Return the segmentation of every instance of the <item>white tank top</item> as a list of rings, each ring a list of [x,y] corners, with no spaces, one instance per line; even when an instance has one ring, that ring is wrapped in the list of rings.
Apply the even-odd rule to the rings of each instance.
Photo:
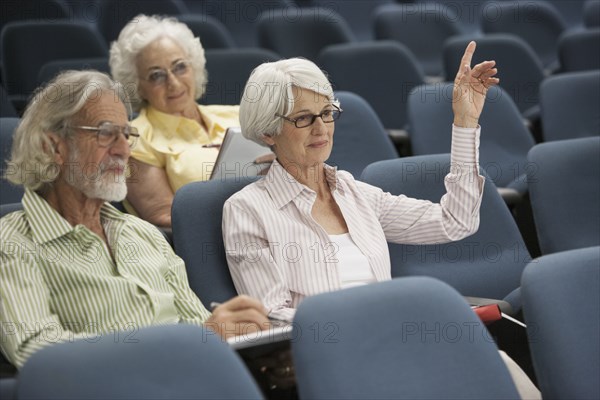
[[[338,260],[338,270],[342,289],[372,283],[376,281],[375,277],[372,271],[367,258],[356,245],[348,233],[339,235],[329,235],[330,241],[335,244],[336,248],[335,258]]]

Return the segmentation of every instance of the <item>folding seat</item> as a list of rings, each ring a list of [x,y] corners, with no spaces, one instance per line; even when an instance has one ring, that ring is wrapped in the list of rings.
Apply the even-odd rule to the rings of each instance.
[[[338,167],[339,169],[349,171],[357,180],[363,170],[372,162],[389,159],[396,159],[398,155],[394,146],[377,115],[370,105],[361,97],[351,92],[340,91],[335,93],[336,98],[340,101],[341,107],[344,111],[339,120],[335,121],[335,131],[333,148],[327,163]]]
[[[60,72],[68,70],[80,70],[91,69],[103,72],[110,75],[110,69],[107,57],[99,57],[97,58],[67,59],[51,61],[43,65],[39,71],[37,80],[39,85],[47,83],[59,74]]]
[[[166,325],[168,326],[136,327],[132,330],[101,333],[71,342],[51,345],[34,353],[21,369],[17,379],[17,391],[19,399],[118,399],[184,399],[263,399],[255,382],[241,360],[229,346],[211,330],[191,325]]]
[[[539,144],[532,148],[528,155],[530,166],[527,171],[533,212],[542,254],[546,254],[591,246],[600,246],[600,210],[598,206],[600,202],[600,136],[550,142]]]
[[[511,377],[485,327],[458,293],[443,282],[427,277],[409,277],[307,297],[299,306],[294,319],[292,337],[292,349],[299,395],[303,399],[518,399],[519,395]]]
[[[209,49],[232,48],[236,47],[233,37],[224,24],[217,19],[208,15],[188,14],[184,15],[178,15],[177,19],[188,26],[195,36],[199,38],[204,49]]]
[[[239,105],[245,85],[253,69],[264,62],[272,62],[281,59],[277,54],[265,49],[257,48],[237,48],[235,49],[214,49],[205,51],[206,61],[206,67],[208,74],[208,81],[204,95],[199,101],[203,104],[220,104]]]
[[[172,219],[173,241],[175,252],[184,260],[189,283],[192,289],[204,304],[208,305],[212,302],[224,302],[237,295],[228,267],[222,237],[222,210],[224,202],[235,193],[250,183],[254,182],[256,178],[244,177],[242,173],[242,177],[223,180],[218,179],[214,180],[191,183],[180,188],[175,195],[172,208]]]
[[[319,64],[327,73],[335,89],[354,92],[364,98],[373,108],[392,137],[400,135],[407,136],[407,96],[413,88],[424,83],[424,74],[413,54],[402,44],[392,41],[378,41],[376,42],[362,42],[334,45],[326,47],[319,55]]]
[[[512,34],[519,37],[530,45],[541,61],[544,68],[553,71],[558,69],[558,56],[557,45],[559,37],[566,30],[566,23],[560,14],[553,5],[546,1],[537,1],[533,0],[528,2],[516,1],[493,2],[493,6],[489,6],[483,16],[482,21],[483,32],[487,34],[494,33],[503,33]]]
[[[106,44],[98,32],[88,24],[68,21],[40,22],[34,21],[24,21],[7,24],[2,32],[1,40],[2,46],[2,63],[3,81],[11,99],[23,105],[37,86],[38,73],[42,66],[48,62],[56,60],[104,57],[108,57],[108,52]]]
[[[389,244],[390,255],[392,267],[392,277],[425,275],[437,278],[449,284],[465,296],[502,299],[509,303],[516,314],[520,308],[520,299],[519,288],[522,271],[531,258],[516,224],[512,216],[491,180],[487,178],[484,187],[483,197],[480,210],[480,224],[477,232],[470,236],[459,241],[442,244],[426,245]],[[444,179],[450,168],[450,156],[446,154],[433,155],[408,157],[374,163],[368,166],[361,175],[361,180],[394,195],[404,195],[438,203],[445,192]]]
[[[292,18],[298,14],[298,7],[293,0],[254,0],[250,1],[240,0],[185,0],[188,7],[194,14],[208,15],[215,18],[221,22],[231,34],[237,46],[242,47],[259,47],[258,41],[257,24],[262,15],[277,15]]]
[[[18,114],[12,103],[9,98],[4,86],[0,85],[0,117],[5,118],[17,118]]]
[[[544,256],[529,264],[523,273],[522,284],[524,315],[528,326],[527,330],[532,358],[539,389],[544,399],[600,399],[600,384],[598,378],[600,374],[600,291],[600,247],[589,247]]]
[[[12,118],[0,118],[0,155],[2,158],[2,167],[0,171],[0,204],[4,205],[5,204],[20,202],[24,192],[23,187],[14,185],[3,178],[5,174],[9,175],[15,172],[14,168],[10,166],[7,162],[10,158],[12,144],[12,140],[14,132],[20,122],[20,118]]]
[[[454,10],[441,3],[416,3],[412,4],[401,4],[384,5],[377,8],[373,15],[376,39],[389,39],[397,41],[406,46],[415,56],[427,76],[440,78],[443,74],[442,52],[444,41],[453,36],[462,34],[457,15]]]
[[[490,34],[476,39],[477,47],[472,62],[472,66],[485,60],[495,60],[499,69],[500,85],[513,99],[524,118],[534,120],[539,117],[539,86],[545,76],[541,62],[529,45],[517,36],[506,34]],[[446,80],[453,81],[466,47],[470,40],[462,38],[451,38],[444,44],[444,64]]]
[[[497,187],[509,204],[517,202],[527,191],[526,169],[527,165],[527,153],[534,145],[533,138],[523,123],[519,111],[510,96],[499,87],[493,87],[488,90],[486,102],[479,121],[482,128],[480,140],[480,164]],[[452,102],[453,83],[440,83],[417,87],[408,97],[408,115],[412,150],[415,155],[446,153],[450,151],[451,143],[450,129],[453,121]]]
[[[153,15],[167,15],[176,16],[188,14],[188,10],[183,0],[130,0],[126,1],[118,0],[102,0],[97,2],[98,12],[97,27],[100,32],[108,44],[117,39],[120,32],[125,25],[136,16],[140,14]]]
[[[600,0],[589,0],[585,2],[583,12],[584,21],[584,25],[589,28],[595,28],[600,27]]]
[[[561,140],[600,135],[600,70],[587,71],[558,74],[545,79],[542,83],[540,90],[541,119],[543,131],[543,136],[545,141]]]
[[[598,28],[568,32],[561,36],[558,45],[559,56],[561,65],[561,72],[572,72],[576,71],[600,69],[600,53],[598,50],[600,47],[600,27]]]
[[[316,62],[319,52],[328,45],[351,42],[355,40],[354,36],[347,22],[337,13],[331,9],[321,8],[299,8],[284,14],[263,14],[258,22],[259,45],[274,51],[285,58],[296,57],[303,57]]]

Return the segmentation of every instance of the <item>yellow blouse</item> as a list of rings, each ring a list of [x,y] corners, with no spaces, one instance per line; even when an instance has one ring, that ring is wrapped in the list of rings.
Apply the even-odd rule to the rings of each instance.
[[[227,128],[239,126],[239,106],[219,105],[198,105],[204,123],[208,128],[208,132],[195,121],[187,118],[163,113],[149,106],[141,111],[138,117],[132,121],[131,125],[137,128],[141,136],[132,150],[131,156],[142,162],[165,169],[171,187],[174,193],[182,186],[193,181],[199,181],[208,180],[218,153],[218,148],[208,148],[203,146],[209,144],[221,144]],[[129,171],[133,176],[136,171]]]

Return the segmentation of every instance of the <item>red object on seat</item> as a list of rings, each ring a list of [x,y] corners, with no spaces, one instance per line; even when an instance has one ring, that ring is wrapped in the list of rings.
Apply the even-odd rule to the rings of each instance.
[[[497,303],[488,305],[473,307],[473,310],[485,324],[489,324],[498,320],[502,319],[501,311]]]

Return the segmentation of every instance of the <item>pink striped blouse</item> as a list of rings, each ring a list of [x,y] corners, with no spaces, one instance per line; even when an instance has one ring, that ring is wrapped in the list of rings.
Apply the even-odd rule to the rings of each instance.
[[[230,271],[237,291],[260,299],[270,311],[270,317],[291,321],[298,303],[306,296],[340,289],[339,266],[336,259],[336,250],[327,233],[310,215],[317,193],[297,182],[276,160],[264,179],[249,185],[226,201],[223,214],[223,236]],[[388,194],[378,188],[356,180],[347,172],[326,165],[325,174],[334,198],[340,208],[353,240],[367,258],[377,281],[391,280],[391,267],[387,242],[411,244],[432,244],[458,240],[477,231],[479,223],[479,209],[485,179],[479,175],[478,154],[480,129],[466,129],[453,126],[452,133],[451,166],[455,166],[444,179],[447,192],[438,203]]]

